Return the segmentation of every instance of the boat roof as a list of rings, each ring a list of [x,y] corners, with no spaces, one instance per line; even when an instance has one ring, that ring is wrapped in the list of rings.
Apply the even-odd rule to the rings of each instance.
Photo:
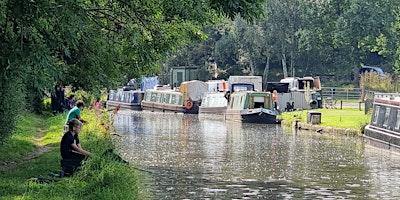
[[[398,93],[375,93],[374,96],[374,102],[380,103],[384,103],[389,104],[396,105],[400,106],[400,94]]]
[[[235,92],[230,95],[233,96],[239,96],[244,94],[257,95],[273,95],[269,92],[257,91],[237,91],[239,92]]]

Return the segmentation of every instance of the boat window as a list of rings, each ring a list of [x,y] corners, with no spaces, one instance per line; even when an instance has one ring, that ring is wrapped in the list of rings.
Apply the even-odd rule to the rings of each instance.
[[[229,104],[229,107],[232,108],[233,108],[233,107],[235,100],[234,98],[231,98],[231,100]]]
[[[395,130],[399,131],[400,129],[400,113],[398,109],[397,111],[397,116],[396,121]]]
[[[151,92],[147,92],[146,95],[146,101],[151,101]]]
[[[373,111],[372,120],[372,124],[376,125],[378,121],[379,112],[380,108],[380,106],[375,106]]]
[[[390,113],[390,107],[387,107],[385,113],[385,120],[383,126],[386,127],[388,126]]]
[[[171,94],[166,94],[165,97],[164,101],[165,103],[169,103],[170,105],[171,101]]]
[[[156,102],[160,102],[161,97],[161,93],[157,93],[156,96]]]
[[[396,124],[396,122],[398,111],[396,108],[391,108],[390,110],[390,114],[389,118],[388,127],[389,130],[394,130],[394,128]]]
[[[151,101],[154,102],[156,102],[157,97],[157,93],[152,93],[151,97]]]
[[[258,97],[254,97],[254,108],[265,108],[264,101],[264,96],[260,96]]]
[[[177,96],[175,104],[178,105],[182,105],[183,104],[182,100],[183,102],[183,97],[182,96],[177,94]]]

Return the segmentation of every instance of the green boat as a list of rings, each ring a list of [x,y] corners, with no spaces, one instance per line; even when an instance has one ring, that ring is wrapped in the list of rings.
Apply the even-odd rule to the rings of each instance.
[[[142,100],[141,105],[143,110],[158,111],[163,111],[163,112],[167,111],[179,113],[184,113],[186,110],[184,106],[183,105],[183,94],[180,92],[172,90],[165,90],[149,89],[145,91],[144,99]]]
[[[272,94],[269,92],[243,91],[239,91],[231,94],[225,117],[226,120],[239,121],[247,123],[277,124],[276,117],[279,113],[274,104]]]

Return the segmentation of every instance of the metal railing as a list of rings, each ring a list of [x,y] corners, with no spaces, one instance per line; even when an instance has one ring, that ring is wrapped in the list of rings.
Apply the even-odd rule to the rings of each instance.
[[[328,97],[334,100],[360,100],[361,96],[361,88],[349,88],[329,87],[322,87],[321,90],[322,95],[324,99],[328,98]]]

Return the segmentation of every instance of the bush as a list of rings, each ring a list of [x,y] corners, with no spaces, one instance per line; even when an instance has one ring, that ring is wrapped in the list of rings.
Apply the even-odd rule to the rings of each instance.
[[[360,83],[361,87],[363,87],[367,90],[369,90],[381,92],[386,92],[390,93],[392,92],[396,92],[397,88],[397,83],[393,80],[393,76],[391,75],[382,76],[377,73],[373,72],[366,72],[361,75]]]

